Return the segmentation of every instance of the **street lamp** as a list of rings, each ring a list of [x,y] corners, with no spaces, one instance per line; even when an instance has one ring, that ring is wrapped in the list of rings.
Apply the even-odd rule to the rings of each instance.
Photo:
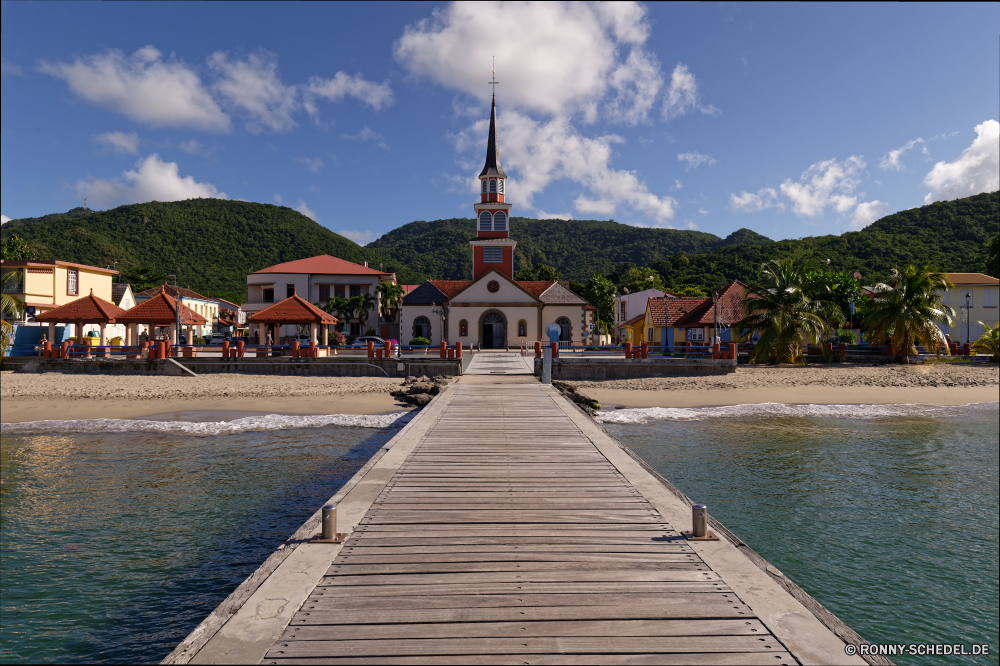
[[[966,343],[971,345],[971,295],[972,297],[971,290],[965,294],[966,306],[965,304],[966,316],[967,330]]]
[[[440,315],[441,321],[441,340],[445,342],[445,337],[444,333],[445,327],[445,322],[447,311],[442,303],[441,309],[434,309],[435,304],[432,301],[432,308],[431,312]]]
[[[712,341],[713,349],[715,344],[718,337],[718,292],[713,294],[713,307],[714,311],[713,330],[713,337]]]

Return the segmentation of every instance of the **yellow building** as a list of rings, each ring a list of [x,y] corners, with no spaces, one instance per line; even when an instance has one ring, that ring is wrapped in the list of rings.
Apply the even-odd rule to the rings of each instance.
[[[958,317],[954,326],[942,325],[941,329],[955,342],[962,344],[979,339],[985,332],[978,322],[993,326],[998,324],[998,287],[1000,280],[980,273],[945,273],[945,276],[955,287],[946,291],[944,302],[956,311]]]
[[[20,273],[17,284],[4,288],[5,293],[13,295],[25,304],[24,318],[31,320],[35,315],[66,304],[91,293],[105,301],[112,302],[112,278],[119,273],[115,270],[55,260],[40,261],[36,260],[7,260],[0,263],[0,269],[5,274],[12,272]]]

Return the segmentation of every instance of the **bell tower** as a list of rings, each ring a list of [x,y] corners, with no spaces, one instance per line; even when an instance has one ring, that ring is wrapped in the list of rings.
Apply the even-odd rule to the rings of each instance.
[[[496,105],[494,92],[492,103],[486,159],[484,167],[479,175],[481,195],[480,202],[475,204],[477,231],[477,238],[469,243],[473,253],[474,281],[491,270],[495,270],[513,280],[513,253],[516,243],[509,235],[509,214],[512,204],[505,202],[505,182],[507,177],[500,163],[496,122]]]

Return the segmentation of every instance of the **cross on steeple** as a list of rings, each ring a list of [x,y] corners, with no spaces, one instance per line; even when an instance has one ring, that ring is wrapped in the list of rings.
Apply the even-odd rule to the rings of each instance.
[[[500,85],[498,84],[500,83],[495,80],[495,55],[493,58],[493,64],[492,71],[493,79],[490,83],[489,81],[488,84],[493,85]],[[494,90],[493,94],[495,95],[495,88],[492,90]]]

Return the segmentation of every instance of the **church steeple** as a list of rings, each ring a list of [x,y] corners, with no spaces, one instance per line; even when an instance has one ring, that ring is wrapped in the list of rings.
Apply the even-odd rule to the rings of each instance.
[[[496,103],[494,94],[492,102],[491,118],[490,123],[486,159],[484,167],[479,176],[480,178],[495,177],[506,179],[506,175],[501,166],[499,157],[498,140],[496,125]]]

